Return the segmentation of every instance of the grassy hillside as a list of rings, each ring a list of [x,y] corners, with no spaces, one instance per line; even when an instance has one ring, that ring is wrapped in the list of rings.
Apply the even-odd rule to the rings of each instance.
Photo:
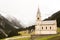
[[[41,36],[34,39],[37,40],[53,40],[51,39],[55,40],[56,38],[56,40],[60,39],[60,34],[56,35],[52,35],[46,36],[41,37]]]

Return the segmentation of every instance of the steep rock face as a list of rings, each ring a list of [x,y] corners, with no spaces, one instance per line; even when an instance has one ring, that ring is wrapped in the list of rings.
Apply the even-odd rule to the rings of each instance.
[[[46,20],[56,20],[57,22],[57,26],[60,27],[60,11],[59,11],[55,13],[51,16],[45,19]]]
[[[24,26],[21,25],[19,20],[16,20],[18,19],[14,17],[9,15],[10,16],[6,16],[6,19],[10,22],[17,28],[22,28]]]
[[[18,35],[17,28],[14,26],[16,25],[14,25],[10,22],[4,17],[0,14],[0,38],[9,37],[9,35],[12,36]],[[12,35],[13,34],[15,35]]]

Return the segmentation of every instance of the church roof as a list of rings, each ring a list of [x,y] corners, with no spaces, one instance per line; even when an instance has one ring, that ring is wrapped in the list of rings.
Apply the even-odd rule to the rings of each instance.
[[[41,21],[41,24],[48,24],[46,25],[51,24],[56,24],[56,20],[50,20],[46,21]]]

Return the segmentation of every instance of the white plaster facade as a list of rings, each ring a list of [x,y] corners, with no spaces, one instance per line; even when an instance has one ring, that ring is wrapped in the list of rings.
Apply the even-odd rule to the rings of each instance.
[[[39,10],[38,8],[37,17],[35,28],[35,34],[57,34],[57,25],[56,20],[51,20],[45,21],[41,21],[41,15]]]

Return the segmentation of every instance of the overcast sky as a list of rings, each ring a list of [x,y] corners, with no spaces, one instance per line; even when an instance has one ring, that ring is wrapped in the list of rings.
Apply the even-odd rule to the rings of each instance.
[[[41,16],[41,18],[42,20],[50,16],[54,13],[60,10],[60,0],[0,0],[0,14],[4,15],[2,16],[11,15],[15,17],[19,20],[21,21],[21,23],[25,24],[27,26],[34,24],[36,20],[36,16],[38,7],[38,5],[40,10]]]

